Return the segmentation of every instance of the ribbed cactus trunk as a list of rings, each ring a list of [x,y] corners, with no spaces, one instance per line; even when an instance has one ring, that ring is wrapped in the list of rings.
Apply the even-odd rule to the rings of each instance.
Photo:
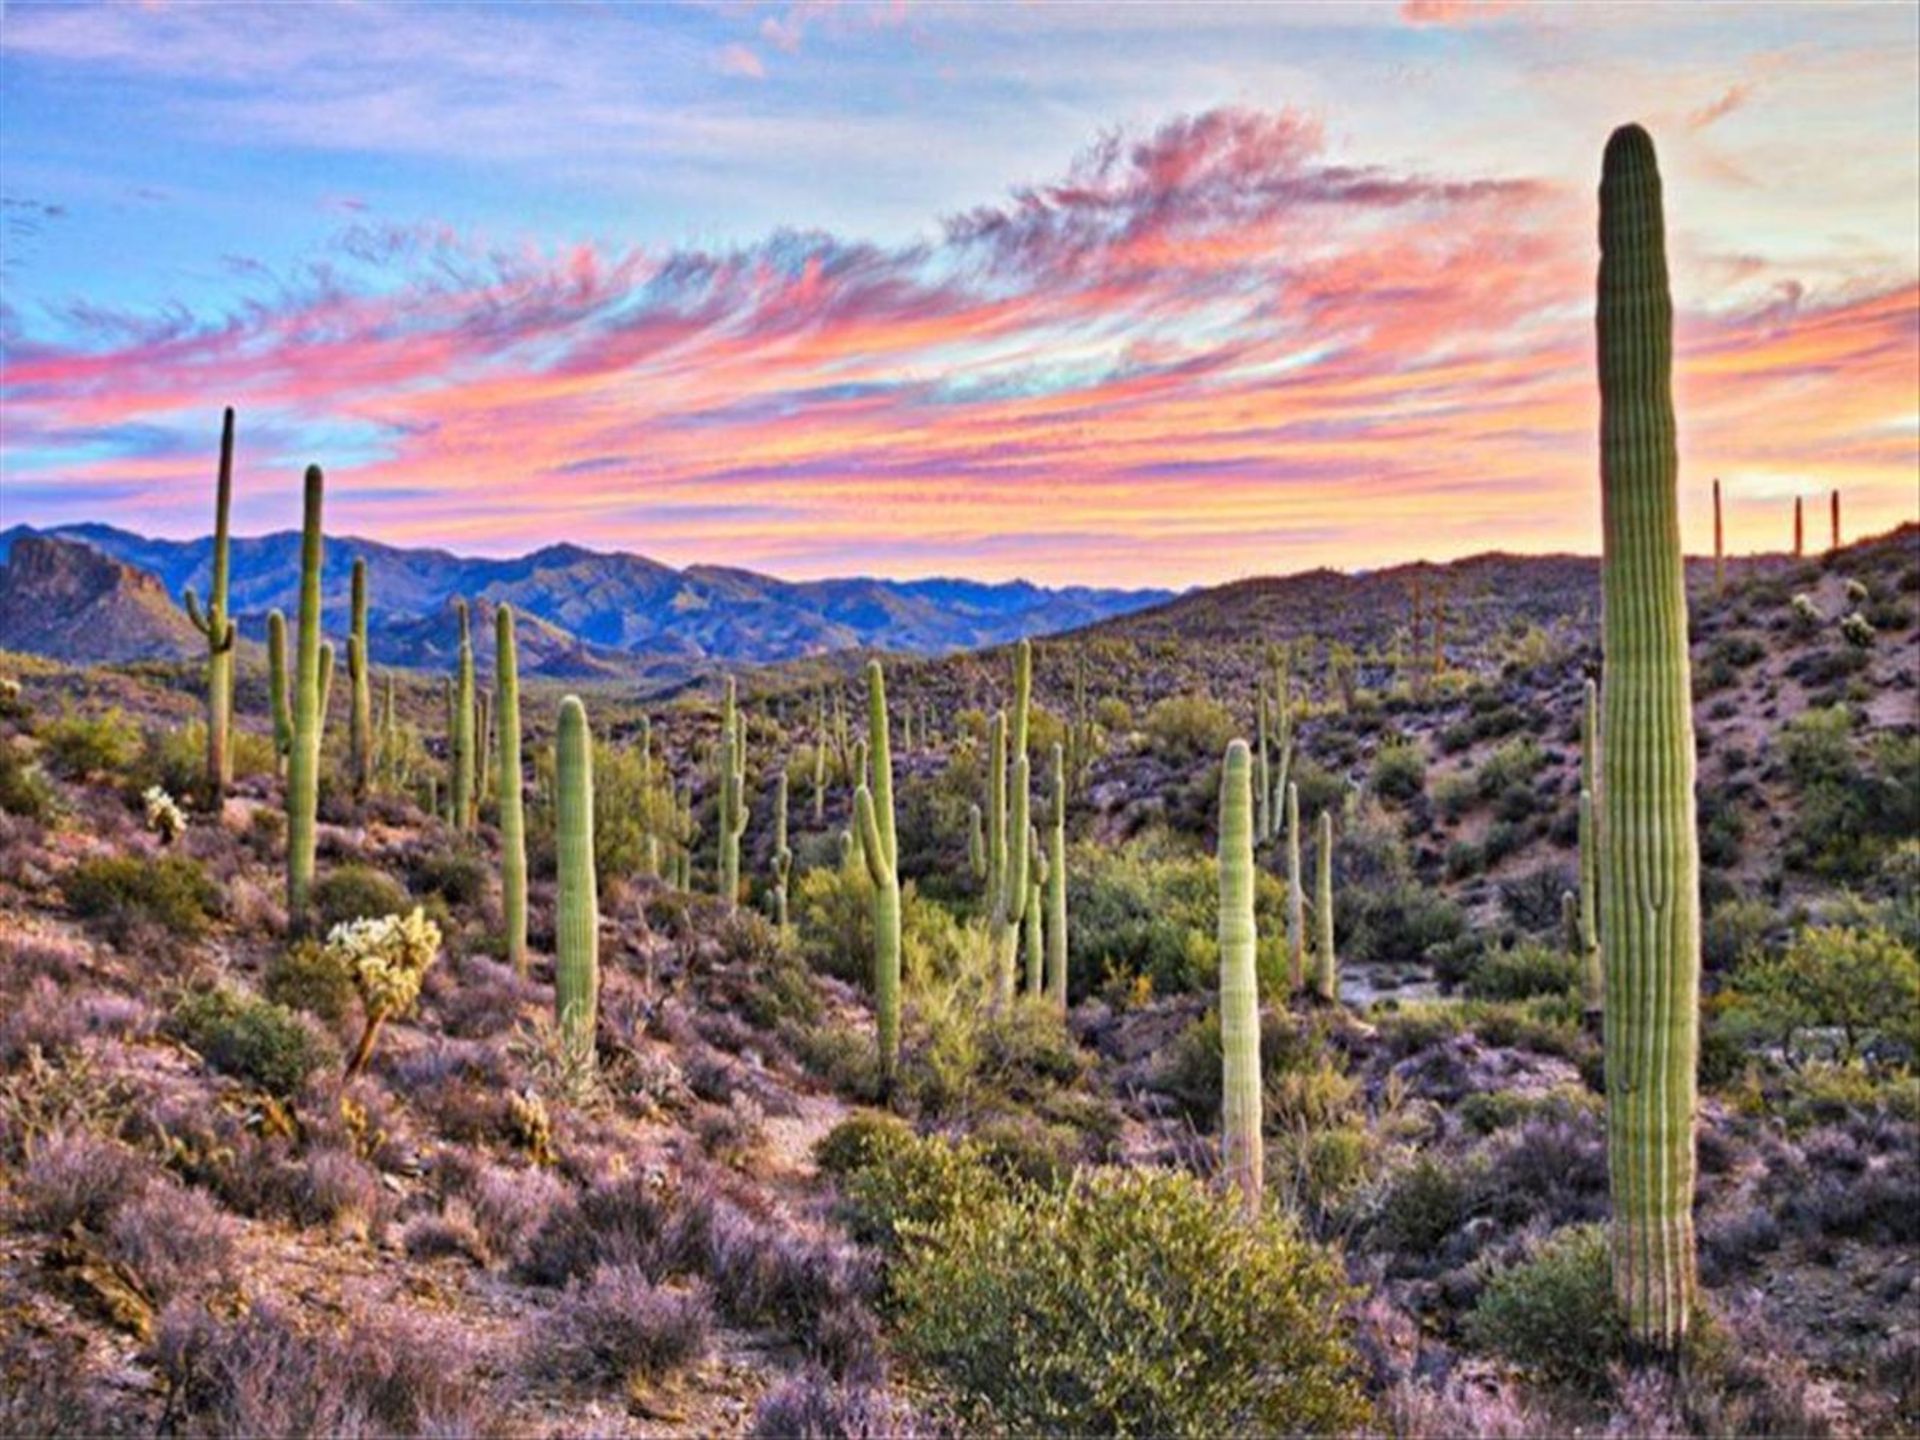
[[[1270,656],[1272,679],[1273,740],[1278,759],[1272,773],[1269,820],[1272,828],[1268,838],[1277,833],[1284,822],[1285,802],[1293,745],[1291,681],[1291,647],[1283,645],[1275,648]]]
[[[349,760],[350,782],[355,799],[364,801],[371,789],[373,764],[373,714],[367,615],[367,580],[365,559],[356,557],[352,566],[350,592],[350,629],[347,648],[348,673],[351,687],[349,721]]]
[[[777,776],[775,794],[775,832],[772,865],[774,880],[773,894],[776,925],[783,935],[789,930],[789,885],[792,871],[793,855],[788,843],[788,777],[784,767]]]
[[[729,676],[726,685],[719,749],[719,897],[730,912],[737,906],[741,875],[740,863],[741,842],[747,823],[747,804],[745,790],[745,723],[738,708],[736,682]]]
[[[1686,597],[1677,510],[1677,448],[1671,389],[1672,312],[1665,255],[1661,187],[1652,141],[1638,126],[1616,130],[1606,148],[1600,195],[1600,261],[1597,315],[1603,528],[1603,715],[1599,755],[1600,937],[1606,951],[1605,1054],[1615,1289],[1633,1339],[1644,1349],[1672,1355],[1685,1337],[1696,1284],[1692,1214],[1700,967],[1699,880]]]
[[[1724,593],[1725,583],[1724,548],[1724,532],[1721,483],[1717,477],[1712,483],[1714,559],[1714,582],[1716,595]]]
[[[1286,792],[1286,843],[1288,886],[1287,935],[1290,990],[1297,993],[1305,987],[1305,938],[1304,897],[1297,784],[1288,784]]]
[[[217,812],[232,778],[232,757],[229,740],[233,708],[235,627],[231,618],[229,594],[229,518],[231,502],[235,415],[231,407],[224,411],[216,487],[216,519],[211,578],[207,606],[203,614],[195,591],[188,587],[183,597],[190,619],[208,642],[208,724],[205,774],[208,805]]]
[[[812,797],[813,822],[816,828],[824,825],[827,781],[826,764],[828,740],[825,722],[824,701],[821,710],[821,719],[813,756]]]
[[[1065,834],[1067,801],[1071,777],[1060,743],[1052,747],[1054,786],[1052,820],[1049,835],[1047,870],[1046,963],[1045,991],[1063,1013],[1066,1009],[1068,986],[1068,931]]]
[[[1223,1067],[1222,1168],[1227,1182],[1238,1191],[1248,1216],[1259,1213],[1263,1187],[1262,1092],[1259,1003],[1256,966],[1255,874],[1253,855],[1252,762],[1246,741],[1235,739],[1227,747],[1222,769],[1218,836],[1220,988],[1220,1023]]]
[[[284,777],[291,752],[293,731],[290,669],[286,618],[280,610],[274,609],[268,615],[268,680],[270,715],[277,773]]]
[[[1272,836],[1274,823],[1269,730],[1269,699],[1266,683],[1263,677],[1257,684],[1256,709],[1256,747],[1254,753],[1254,783],[1256,795],[1256,843],[1264,843]]]
[[[861,839],[861,860],[872,883],[872,912],[874,931],[874,988],[878,1053],[884,1085],[891,1087],[897,1068],[900,1037],[901,944],[901,895],[898,871],[888,715],[882,668],[878,660],[868,662],[870,761],[871,788],[863,782],[855,792],[855,824]]]
[[[1036,827],[1029,835],[1030,881],[1023,922],[1025,969],[1024,994],[1037,998],[1042,992],[1044,982],[1045,942],[1043,931],[1044,887],[1046,880],[1046,859]]]
[[[325,683],[320,626],[323,549],[323,475],[319,466],[309,466],[305,474],[297,639],[294,666],[287,793],[288,831],[287,910],[290,924],[299,932],[306,928],[309,892],[314,877],[318,786]]]
[[[562,700],[558,716],[555,762],[555,813],[557,861],[555,999],[559,1036],[573,1058],[586,1064],[593,1060],[597,1009],[599,920],[595,858],[591,735],[582,701],[571,695]]]
[[[473,823],[477,825],[484,799],[493,786],[494,715],[491,692],[481,687],[476,693],[475,722],[476,779],[473,807]]]
[[[1332,876],[1333,829],[1330,812],[1323,810],[1319,817],[1316,863],[1315,918],[1318,939],[1315,956],[1315,990],[1323,1001],[1337,1002],[1339,997]]]
[[[1836,488],[1830,492],[1830,550],[1837,552],[1842,546],[1841,503],[1840,491]]]
[[[969,819],[968,856],[970,873],[977,880],[985,880],[987,873],[987,857],[982,813],[978,804],[971,804],[969,808]]]
[[[1797,558],[1804,556],[1804,518],[1803,501],[1801,497],[1795,497],[1793,519],[1793,554]]]
[[[452,822],[457,829],[466,830],[471,827],[476,779],[475,750],[475,681],[469,605],[462,599],[456,602],[458,630],[458,653],[450,716],[452,768]]]
[[[1599,725],[1597,686],[1590,678],[1584,684],[1578,827],[1579,848],[1578,953],[1581,964],[1583,1006],[1588,1016],[1597,1017],[1603,1012],[1605,980],[1598,919],[1599,857],[1595,836],[1596,751]]]
[[[496,663],[498,754],[498,804],[501,845],[501,869],[507,958],[517,975],[525,975],[527,968],[527,859],[525,837],[522,747],[518,683],[515,620],[511,606],[502,602],[496,609]]]
[[[996,955],[996,999],[1003,1008],[1012,1002],[1016,985],[1021,929],[1030,893],[1030,764],[1027,755],[1031,685],[1031,645],[1024,638],[1015,648],[1014,705],[1010,718],[996,717],[996,729],[990,747],[990,845],[989,880],[993,902],[990,932]]]

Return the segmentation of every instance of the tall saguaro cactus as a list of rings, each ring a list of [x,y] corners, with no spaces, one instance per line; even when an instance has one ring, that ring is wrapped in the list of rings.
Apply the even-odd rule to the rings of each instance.
[[[1796,496],[1794,503],[1793,526],[1793,553],[1796,558],[1804,556],[1804,510],[1802,497]]]
[[[1830,550],[1836,552],[1841,548],[1842,542],[1841,511],[1841,498],[1839,489],[1835,488],[1830,493]]]
[[[1333,831],[1330,812],[1323,810],[1319,816],[1316,862],[1315,916],[1318,941],[1316,946],[1315,987],[1320,998],[1328,1002],[1337,1002],[1339,998],[1332,878]]]
[[[1011,717],[996,715],[990,742],[989,793],[989,895],[992,901],[990,932],[996,956],[997,999],[1003,1007],[1012,1001],[1016,985],[1021,928],[1030,894],[1030,764],[1027,754],[1031,684],[1031,645],[1023,638],[1015,650],[1015,698]]]
[[[209,806],[218,811],[233,773],[229,737],[233,706],[235,628],[229,608],[229,517],[231,500],[235,415],[231,406],[224,411],[216,487],[216,517],[211,580],[206,608],[203,614],[195,591],[189,587],[183,597],[190,620],[208,642],[208,723],[206,765],[206,784]]]
[[[1297,784],[1289,783],[1286,792],[1286,846],[1288,883],[1287,938],[1289,961],[1289,986],[1296,993],[1305,987],[1305,943],[1304,898],[1300,835],[1299,805]]]
[[[789,886],[794,856],[788,844],[788,777],[784,768],[777,774],[775,796],[775,831],[772,863],[776,925],[781,933],[786,933],[789,927]]]
[[[1068,950],[1065,825],[1068,791],[1071,781],[1071,773],[1060,744],[1056,742],[1051,749],[1054,783],[1052,818],[1049,835],[1047,871],[1046,962],[1045,990],[1061,1012],[1066,1010],[1068,983]]]
[[[574,1060],[589,1064],[593,1059],[598,987],[598,938],[599,920],[595,858],[591,735],[584,706],[576,696],[565,696],[559,709],[555,747],[555,815],[557,868],[555,994],[556,1015],[560,1038]]]
[[[1600,195],[1597,321],[1603,538],[1603,712],[1599,757],[1600,935],[1606,951],[1605,1050],[1614,1286],[1633,1340],[1644,1349],[1673,1353],[1684,1339],[1696,1286],[1692,1216],[1700,964],[1699,875],[1686,597],[1677,512],[1677,446],[1671,387],[1672,327],[1660,180],[1652,140],[1631,124],[1615,131],[1606,146]]]
[[[286,618],[280,610],[274,609],[268,617],[269,703],[277,770],[284,775],[291,754],[293,734],[288,644]]]
[[[748,820],[748,804],[745,791],[745,723],[737,704],[736,680],[729,676],[726,685],[719,749],[719,884],[723,903],[730,912],[737,904],[741,877],[740,864],[741,842]]]
[[[349,736],[349,765],[352,790],[356,800],[364,800],[371,786],[373,762],[373,714],[367,622],[367,576],[365,558],[356,556],[352,566],[350,592],[350,628],[347,646],[347,659],[350,685]]]
[[[458,631],[458,653],[454,690],[451,702],[450,725],[452,776],[452,823],[459,831],[471,828],[474,808],[476,776],[475,749],[475,680],[469,606],[465,599],[456,600]]]
[[[324,481],[321,468],[310,465],[305,473],[297,638],[294,668],[287,801],[288,823],[287,853],[288,859],[287,911],[291,925],[304,930],[315,863],[318,781],[326,679],[320,632],[321,592],[324,541],[322,514]]]
[[[1724,534],[1721,481],[1716,477],[1712,484],[1714,553],[1714,584],[1716,595],[1724,593],[1725,583],[1724,558]]]
[[[1218,834],[1220,989],[1220,1019],[1223,1071],[1222,1166],[1227,1182],[1237,1189],[1249,1216],[1259,1211],[1263,1186],[1262,1094],[1253,845],[1252,762],[1247,742],[1237,739],[1227,746],[1222,771]]]
[[[869,662],[869,761],[871,784],[863,782],[856,788],[854,806],[862,859],[872,884],[872,913],[874,929],[874,988],[878,1046],[883,1082],[890,1087],[897,1067],[900,1033],[901,943],[901,896],[898,869],[888,715],[882,667],[876,659]]]
[[[495,609],[498,764],[498,805],[501,842],[501,867],[507,958],[518,976],[527,973],[527,858],[525,838],[523,775],[515,619],[512,607],[504,602]]]

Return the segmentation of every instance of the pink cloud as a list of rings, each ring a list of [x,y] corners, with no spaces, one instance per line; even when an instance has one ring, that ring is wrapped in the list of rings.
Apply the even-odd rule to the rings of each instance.
[[[1687,123],[1689,129],[1695,131],[1704,129],[1743,106],[1751,96],[1754,86],[1746,81],[1731,85],[1707,104],[1689,113]]]
[[[721,49],[716,58],[716,65],[722,74],[759,80],[765,78],[766,71],[759,57],[747,46],[732,42]]]

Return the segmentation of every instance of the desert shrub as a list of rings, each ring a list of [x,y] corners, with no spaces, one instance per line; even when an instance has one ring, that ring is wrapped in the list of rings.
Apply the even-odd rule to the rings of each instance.
[[[1512,924],[1533,933],[1558,932],[1563,920],[1563,896],[1574,889],[1575,881],[1573,874],[1553,866],[1545,866],[1500,884],[1501,910]]]
[[[1375,793],[1385,799],[1400,803],[1411,801],[1424,790],[1426,782],[1426,764],[1424,750],[1417,742],[1397,741],[1382,747],[1376,755],[1371,772],[1371,785]]]
[[[54,767],[62,774],[76,778],[98,773],[118,775],[130,769],[141,756],[144,738],[136,722],[118,707],[87,715],[71,709],[39,728],[38,735]]]
[[[1477,798],[1477,788],[1473,780],[1465,775],[1449,773],[1439,777],[1432,785],[1432,798],[1437,811],[1448,821],[1457,821],[1471,808]]]
[[[1475,782],[1482,799],[1493,799],[1513,789],[1525,791],[1531,798],[1533,778],[1545,763],[1545,755],[1539,744],[1530,736],[1520,736],[1501,745],[1488,757],[1478,772]]]
[[[311,1073],[337,1060],[331,1046],[283,1005],[243,995],[231,989],[221,988],[190,993],[175,1006],[167,1027],[206,1059],[214,1068],[250,1080],[275,1095],[289,1095],[299,1090]]]
[[[1376,1245],[1414,1255],[1430,1254],[1459,1229],[1469,1214],[1475,1197],[1470,1176],[1459,1164],[1424,1155],[1394,1176],[1382,1200],[1372,1231]]]
[[[1222,1044],[1219,1013],[1212,1009],[1186,1027],[1165,1051],[1153,1073],[1152,1086],[1175,1099],[1194,1122],[1204,1124],[1217,1122],[1222,1102]],[[1316,1026],[1299,1024],[1284,1010],[1265,1009],[1261,1015],[1261,1076],[1269,1101],[1282,1076],[1313,1069],[1321,1058],[1324,1037]]]
[[[1464,1322],[1469,1342],[1556,1382],[1598,1391],[1605,1385],[1608,1368],[1625,1353],[1626,1333],[1612,1289],[1609,1248],[1603,1226],[1583,1225],[1560,1230],[1544,1240],[1529,1259],[1494,1275]]]
[[[321,932],[358,919],[402,914],[412,908],[412,901],[402,885],[381,871],[363,865],[343,865],[332,869],[315,880],[310,891],[311,904]]]
[[[1781,756],[1797,791],[1797,805],[1785,852],[1789,866],[1833,880],[1863,880],[1872,876],[1891,851],[1920,827],[1920,735],[1883,734],[1868,748],[1864,760],[1854,751],[1852,713],[1844,704],[1806,712],[1787,726],[1780,739]]]
[[[0,812],[45,822],[55,814],[57,801],[52,785],[37,763],[31,759],[23,748],[0,735]]]
[[[435,850],[418,857],[409,868],[409,883],[415,894],[438,895],[448,906],[464,906],[476,903],[485,892],[489,867],[477,856],[463,851]],[[394,910],[380,913],[400,913],[410,905],[404,898]],[[599,812],[595,811],[596,839],[599,832]]]
[[[1527,940],[1518,944],[1485,952],[1466,980],[1467,993],[1477,998],[1493,1000],[1524,1000],[1536,996],[1564,994],[1580,985],[1580,960],[1563,950]]]
[[[988,1165],[980,1147],[965,1140],[957,1143],[939,1136],[902,1138],[875,1148],[870,1159],[841,1178],[842,1218],[854,1240],[891,1249],[899,1247],[905,1231],[937,1225],[956,1213],[979,1207],[1003,1192],[1004,1180]]]
[[[1166,698],[1156,703],[1146,717],[1144,730],[1154,750],[1171,761],[1188,764],[1218,757],[1236,732],[1236,723],[1231,712],[1219,702],[1205,695],[1187,694]]]
[[[137,1276],[144,1295],[158,1306],[178,1297],[230,1282],[234,1272],[236,1227],[231,1219],[203,1192],[170,1181],[153,1185],[115,1213],[108,1231],[107,1255]]]
[[[1702,929],[1703,963],[1708,970],[1717,971],[1730,969],[1743,959],[1758,952],[1776,925],[1774,908],[1759,900],[1733,899],[1715,906],[1706,917]]]
[[[915,1138],[911,1127],[897,1116],[881,1111],[861,1111],[839,1123],[815,1144],[814,1155],[819,1170],[830,1177],[843,1178],[880,1161],[883,1156]]]
[[[1401,878],[1380,886],[1352,886],[1336,892],[1341,934],[1340,952],[1344,960],[1405,962],[1432,958],[1468,934],[1468,920],[1459,907],[1436,887]]]
[[[79,863],[63,878],[62,886],[71,907],[80,916],[100,922],[109,935],[121,941],[142,927],[153,926],[175,938],[190,939],[201,935],[218,906],[220,892],[197,861],[173,854],[155,859],[122,855],[90,858]]]
[[[338,1023],[349,1014],[355,999],[354,979],[343,955],[314,940],[302,940],[275,955],[268,965],[263,985],[267,999],[291,1009],[304,1010],[329,1023]]]
[[[703,1287],[676,1290],[657,1285],[635,1266],[612,1266],[599,1268],[586,1283],[571,1287],[533,1327],[529,1365],[535,1376],[624,1389],[638,1381],[654,1381],[701,1358],[710,1342],[713,1307]]]
[[[1233,1202],[1210,1193],[1191,1175],[1149,1171],[1100,1171],[1058,1191],[1011,1190],[980,1204],[952,1209],[944,1220],[913,1237],[891,1283],[902,1346],[943,1377],[966,1412],[1016,1433],[1080,1432],[1204,1436],[1254,1431],[1284,1434],[1342,1432],[1358,1427],[1367,1411],[1352,1377],[1355,1359],[1335,1316],[1345,1296],[1336,1264],[1278,1217],[1243,1222]]]
[[[923,1433],[910,1409],[881,1390],[859,1382],[837,1383],[819,1367],[810,1367],[771,1388],[756,1407],[748,1433],[752,1440],[893,1440]]]
[[[151,1164],[123,1144],[81,1131],[55,1133],[41,1140],[19,1171],[15,1199],[17,1217],[28,1226],[55,1235],[76,1224],[102,1233],[123,1207],[143,1194],[154,1176]]]
[[[1788,1055],[1802,1057],[1833,1047],[1823,1037],[1838,1035],[1838,1057],[1843,1063],[1881,1042],[1890,1042],[1912,1059],[1920,1045],[1920,956],[1889,932],[1878,928],[1814,927],[1800,931],[1780,955],[1757,954],[1738,969],[1726,1000],[1727,1010],[1777,1037]]]

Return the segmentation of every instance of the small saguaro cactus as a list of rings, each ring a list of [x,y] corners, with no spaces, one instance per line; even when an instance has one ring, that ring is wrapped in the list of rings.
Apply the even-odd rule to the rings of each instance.
[[[1269,660],[1273,675],[1272,693],[1273,743],[1279,762],[1273,767],[1269,819],[1271,827],[1269,838],[1283,825],[1284,801],[1294,743],[1292,713],[1292,651],[1289,645],[1278,645],[1269,650]]]
[[[898,869],[888,717],[882,667],[876,659],[868,664],[871,789],[864,781],[855,791],[855,819],[860,841],[861,860],[872,883],[872,913],[874,929],[874,987],[878,1047],[883,1083],[891,1087],[897,1065],[900,1035],[901,944],[901,896]]]
[[[1045,854],[1037,828],[1031,830],[1029,838],[1030,872],[1031,880],[1023,921],[1025,968],[1024,994],[1036,997],[1041,994],[1044,981],[1045,943],[1043,931],[1044,888],[1047,879]]]
[[[828,743],[823,704],[820,723],[813,752],[812,793],[813,824],[817,827],[824,825],[827,781],[827,769],[826,764]]]
[[[968,855],[970,872],[976,880],[983,880],[987,873],[987,861],[982,813],[978,804],[970,804],[969,809],[969,822]]]
[[[579,698],[569,695],[560,703],[555,746],[555,823],[557,864],[555,998],[559,1034],[572,1060],[583,1065],[592,1063],[597,1015],[599,920],[595,858],[591,735],[585,710]]]
[[[1319,817],[1316,869],[1315,919],[1318,938],[1315,960],[1315,989],[1322,1000],[1336,1003],[1339,998],[1332,881],[1333,828],[1331,814],[1323,809]]]
[[[504,602],[495,609],[498,758],[498,805],[501,842],[501,869],[507,957],[516,974],[524,976],[527,968],[527,859],[525,839],[523,775],[515,625],[513,608]]]
[[[458,628],[458,651],[454,691],[451,702],[450,729],[452,765],[452,814],[455,829],[471,829],[475,797],[476,772],[475,755],[475,680],[469,605],[461,598],[455,605]]]
[[[269,702],[277,769],[284,776],[292,748],[293,732],[286,618],[280,610],[274,609],[268,615]]]
[[[1841,511],[1841,498],[1839,489],[1835,488],[1830,493],[1830,550],[1836,552],[1841,548],[1842,542]]]
[[[350,628],[346,651],[350,688],[349,731],[349,767],[351,787],[356,800],[365,800],[372,783],[373,747],[372,697],[367,620],[367,575],[365,558],[356,556],[352,565],[350,591]]]
[[[1265,843],[1273,835],[1275,820],[1272,795],[1269,726],[1269,698],[1265,679],[1257,680],[1256,708],[1256,744],[1254,752],[1254,779],[1256,814],[1255,829],[1255,844]]]
[[[320,636],[321,588],[324,543],[322,521],[324,478],[319,466],[309,466],[305,474],[297,639],[294,670],[287,802],[288,820],[287,854],[288,858],[287,913],[296,930],[304,930],[307,920],[308,898],[315,867],[317,806],[321,740],[331,647],[323,648]]]
[[[491,692],[483,687],[476,690],[476,716],[475,720],[476,750],[476,784],[474,794],[474,823],[478,824],[478,816],[485,796],[492,789],[493,773],[494,710]]]
[[[1288,878],[1287,938],[1289,961],[1289,987],[1296,993],[1305,987],[1305,941],[1304,902],[1298,794],[1297,784],[1289,783],[1286,793],[1287,866]]]
[[[1046,947],[1046,991],[1063,1013],[1066,1009],[1068,982],[1068,951],[1065,824],[1070,773],[1061,746],[1057,741],[1052,748],[1054,791],[1046,876],[1048,900],[1045,931]]]
[[[1605,951],[1605,1064],[1614,1286],[1632,1342],[1641,1350],[1676,1354],[1685,1338],[1696,1287],[1693,1220],[1700,972],[1699,871],[1687,606],[1677,513],[1678,456],[1672,396],[1672,323],[1660,178],[1652,140],[1631,124],[1614,131],[1606,147],[1600,193],[1597,323],[1603,537],[1603,721],[1599,734],[1599,936]]]
[[[784,767],[776,777],[775,800],[775,831],[772,864],[774,883],[773,893],[776,924],[782,935],[789,930],[789,887],[794,857],[788,842],[788,777]]]
[[[740,864],[741,842],[747,825],[749,805],[746,795],[745,762],[745,720],[738,708],[736,681],[727,677],[718,755],[719,777],[719,879],[720,897],[729,912],[737,905],[741,877]]]
[[[1793,524],[1793,553],[1796,558],[1804,556],[1804,518],[1803,497],[1796,496],[1794,501]]]
[[[1222,770],[1218,835],[1220,990],[1220,1023],[1223,1067],[1222,1168],[1227,1181],[1238,1191],[1248,1216],[1259,1212],[1263,1187],[1262,1092],[1253,845],[1252,764],[1247,742],[1237,739],[1227,746]]]
[[[1714,553],[1714,586],[1716,595],[1724,593],[1725,583],[1724,556],[1724,535],[1721,481],[1716,477],[1712,483]]]
[[[231,406],[224,411],[216,487],[216,521],[212,560],[212,573],[206,609],[203,614],[195,591],[189,586],[182,596],[191,621],[208,642],[208,719],[206,765],[207,800],[211,808],[218,810],[232,776],[232,756],[228,742],[233,710],[235,628],[229,609],[229,517],[231,498],[235,415]]]

